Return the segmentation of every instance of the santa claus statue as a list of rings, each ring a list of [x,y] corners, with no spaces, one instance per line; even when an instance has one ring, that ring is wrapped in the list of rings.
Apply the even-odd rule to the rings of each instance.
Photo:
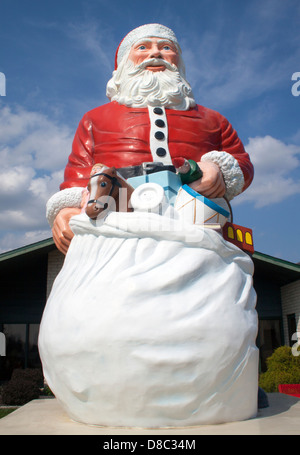
[[[113,75],[107,86],[108,103],[85,114],[78,127],[60,191],[51,197],[47,205],[47,214],[56,245],[66,256],[63,268],[53,286],[41,323],[39,345],[45,376],[56,397],[72,418],[85,423],[115,426],[174,427],[226,422],[254,417],[257,407],[257,367],[258,353],[255,343],[257,329],[256,296],[252,286],[253,265],[249,256],[225,240],[218,231],[178,220],[174,209],[164,200],[162,211],[109,212],[99,220],[90,220],[83,211],[83,197],[94,165],[98,163],[121,170],[146,163],[158,162],[164,166],[170,166],[179,159],[192,160],[201,168],[201,176],[188,185],[190,190],[209,200],[224,198],[229,201],[249,187],[253,177],[253,167],[236,132],[226,118],[217,112],[197,104],[186,78],[180,46],[173,30],[159,24],[147,24],[132,30],[122,41],[117,50]]]
[[[107,166],[121,167],[140,164],[144,162],[157,161],[170,164],[174,158],[181,157],[199,162],[203,175],[201,179],[192,183],[192,188],[208,198],[226,197],[230,200],[246,189],[253,179],[253,166],[236,132],[226,118],[215,111],[196,104],[191,88],[185,77],[185,70],[180,47],[173,31],[161,24],[147,24],[131,31],[122,41],[117,49],[113,76],[107,85],[107,95],[111,102],[86,113],[78,126],[69,160],[65,170],[65,179],[60,188],[62,192],[57,193],[49,202],[47,215],[53,230],[53,236],[58,248],[66,254],[73,233],[68,226],[69,219],[80,212],[82,187],[86,187],[92,167],[96,163],[103,163]]]

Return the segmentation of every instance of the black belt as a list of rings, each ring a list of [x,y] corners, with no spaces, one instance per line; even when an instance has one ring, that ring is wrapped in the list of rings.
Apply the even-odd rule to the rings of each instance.
[[[126,179],[137,176],[146,175],[158,172],[165,171],[170,171],[174,173],[176,173],[176,168],[172,165],[164,165],[163,163],[159,162],[145,162],[140,165],[131,166],[119,168],[117,168],[118,173],[124,178]]]

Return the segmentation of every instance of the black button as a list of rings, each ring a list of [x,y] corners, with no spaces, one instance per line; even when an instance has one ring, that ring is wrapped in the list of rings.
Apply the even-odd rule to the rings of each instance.
[[[166,151],[165,149],[160,147],[160,149],[159,147],[156,151],[157,156],[162,157],[164,157],[166,155]]]
[[[162,115],[163,114],[163,110],[161,108],[157,107],[153,109],[153,112],[158,115]]]
[[[155,132],[155,135],[154,135],[156,139],[161,140],[163,140],[165,138],[165,134],[162,132],[160,131]]]
[[[161,128],[165,127],[165,122],[163,120],[159,119],[155,121],[155,125]]]

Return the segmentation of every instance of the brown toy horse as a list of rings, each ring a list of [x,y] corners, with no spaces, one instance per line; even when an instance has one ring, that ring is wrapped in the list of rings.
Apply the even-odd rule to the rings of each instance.
[[[134,188],[130,185],[119,175],[114,167],[108,168],[104,166],[95,165],[92,171],[88,185],[89,199],[85,211],[90,218],[94,220],[98,218],[105,211],[115,211],[128,212],[132,211],[129,201]]]

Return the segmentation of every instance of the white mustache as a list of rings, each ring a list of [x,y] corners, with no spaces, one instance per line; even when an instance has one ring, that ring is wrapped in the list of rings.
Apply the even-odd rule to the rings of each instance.
[[[177,69],[176,65],[172,64],[161,58],[152,58],[147,60],[146,60],[136,67],[136,69],[140,70],[141,69],[145,69],[146,67],[153,66],[164,66],[168,69],[172,71],[176,71]]]

